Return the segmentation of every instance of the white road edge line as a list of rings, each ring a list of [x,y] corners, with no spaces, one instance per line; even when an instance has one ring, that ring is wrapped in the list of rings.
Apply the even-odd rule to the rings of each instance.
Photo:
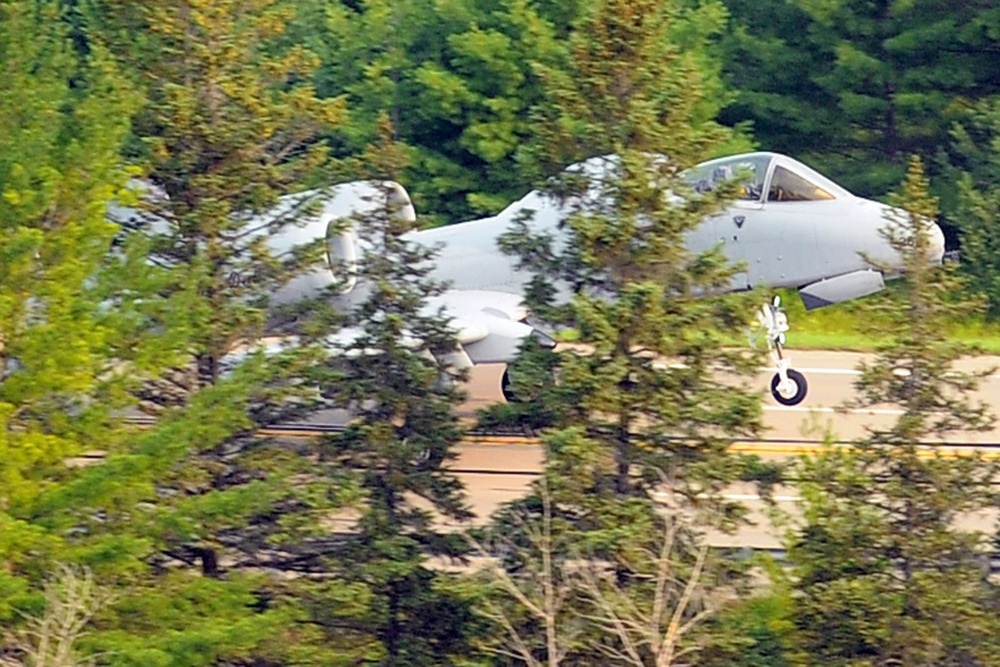
[[[855,369],[840,369],[830,368],[808,367],[797,367],[793,365],[793,368],[803,373],[817,374],[846,375],[858,376],[862,373]],[[768,368],[765,372],[776,372],[777,368]]]
[[[854,369],[823,368],[821,367],[799,367],[792,365],[793,368],[803,373],[816,374],[840,375],[861,376],[861,371]],[[1000,374],[992,374],[984,377],[984,379],[991,380],[996,380],[1000,379]],[[769,367],[762,370],[762,372],[776,372],[777,368]]]
[[[904,410],[894,409],[861,409],[839,410],[830,407],[818,406],[811,407],[803,406],[769,406],[763,406],[764,411],[783,412],[814,413],[834,414],[833,413],[849,414],[870,415],[898,416],[904,414]]]
[[[761,500],[761,496],[754,494],[724,494],[724,498],[731,500]],[[784,495],[776,495],[771,498],[777,502],[792,502],[800,500],[800,496]]]
[[[729,500],[746,501],[761,500],[762,498],[757,494],[724,493],[722,497]],[[797,495],[773,495],[771,498],[776,502],[795,502],[802,498]],[[670,495],[667,491],[655,491],[652,495],[658,498],[666,497]]]

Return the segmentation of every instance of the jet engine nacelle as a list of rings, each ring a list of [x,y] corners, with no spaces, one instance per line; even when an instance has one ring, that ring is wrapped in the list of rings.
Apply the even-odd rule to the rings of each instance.
[[[413,223],[417,218],[411,201],[403,186],[391,181],[359,181],[284,197],[276,208],[264,215],[250,221],[248,225],[254,235],[266,235],[266,243],[273,257],[279,261],[292,259],[292,253],[325,238],[324,261],[307,268],[275,291],[270,302],[277,305],[313,298],[325,292],[335,295],[347,295],[357,284],[358,266],[364,250],[356,231],[357,221],[365,216],[385,212]]]

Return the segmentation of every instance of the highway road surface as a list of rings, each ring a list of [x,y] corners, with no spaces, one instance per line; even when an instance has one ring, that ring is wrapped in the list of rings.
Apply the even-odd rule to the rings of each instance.
[[[768,396],[764,401],[766,433],[760,442],[737,444],[738,449],[759,454],[765,458],[789,456],[816,450],[823,432],[828,430],[836,440],[848,441],[863,435],[866,427],[888,426],[900,413],[891,406],[878,406],[869,410],[838,410],[853,397],[858,364],[866,357],[862,354],[824,351],[791,352],[795,368],[806,374],[810,392],[802,405],[791,407],[781,406]],[[538,445],[495,438],[486,440],[489,444],[466,443],[461,446],[455,468],[467,489],[471,505],[479,520],[483,520],[502,503],[523,496],[540,467],[543,453]],[[727,491],[729,498],[743,502],[750,510],[752,524],[733,535],[713,534],[708,536],[710,542],[717,545],[775,549],[781,547],[781,538],[770,526],[765,514],[765,506],[751,485],[737,485]],[[476,369],[469,383],[469,398],[460,411],[470,416],[479,408],[502,399],[499,387],[503,366],[484,366]],[[1000,415],[1000,357],[978,357],[962,361],[957,367],[970,370],[997,368],[984,382],[977,397],[990,405],[996,415]],[[947,441],[955,447],[948,449],[961,455],[966,444],[996,445],[1000,456],[1000,427],[989,432],[957,434]],[[773,496],[779,507],[794,514],[797,496],[793,488],[778,488]],[[968,517],[964,523],[992,530],[994,517]],[[770,371],[760,374],[759,389],[765,393],[771,375]]]
[[[865,426],[889,426],[900,412],[892,406],[877,406],[864,410],[837,410],[855,396],[854,383],[858,377],[858,364],[871,356],[858,353],[822,351],[792,351],[788,354],[793,360],[793,367],[806,375],[809,386],[808,395],[799,406],[783,406],[776,403],[768,394],[764,401],[765,423],[768,429],[765,437],[769,440],[819,440],[823,429],[830,429],[839,439],[850,440],[863,436]],[[499,387],[504,365],[484,365],[475,368],[468,386],[468,399],[461,409],[462,414],[472,416],[475,410],[503,399]],[[956,367],[962,370],[995,370],[984,382],[977,398],[990,404],[995,414],[1000,415],[1000,357],[983,356],[964,360]],[[951,441],[989,444],[1000,443],[1000,428],[981,434],[958,433]],[[763,371],[756,385],[763,394],[767,393],[772,370]]]
[[[858,366],[867,356],[855,353],[820,351],[792,351],[793,367],[804,373],[809,383],[809,393],[802,404],[792,407],[779,405],[769,395],[768,388],[772,371],[764,370],[754,384],[763,394],[766,432],[759,441],[735,443],[734,448],[766,458],[782,459],[818,450],[825,433],[836,442],[848,442],[863,436],[867,427],[887,427],[899,416],[899,410],[893,406],[877,406],[867,409],[843,408],[855,396],[854,383],[859,376]],[[494,435],[469,438],[459,447],[453,468],[465,485],[477,522],[483,522],[503,503],[523,496],[541,468],[542,450],[536,439]],[[775,549],[782,548],[782,538],[771,528],[766,516],[767,508],[751,484],[733,486],[727,493],[731,499],[743,502],[750,512],[751,525],[734,534],[711,534],[706,537],[714,545]],[[467,401],[459,407],[460,415],[472,420],[477,409],[503,400],[500,390],[501,364],[475,367],[469,381]],[[977,357],[964,360],[956,366],[964,370],[990,370],[975,398],[987,403],[995,415],[1000,415],[1000,357]],[[984,433],[957,433],[940,446],[950,454],[961,455],[977,447],[988,455],[1000,457],[1000,426]],[[778,507],[794,514],[798,498],[794,488],[778,488],[773,495]],[[314,427],[323,428],[344,423],[344,414],[332,412],[316,416],[310,423]],[[966,517],[964,524],[992,531],[996,516]]]

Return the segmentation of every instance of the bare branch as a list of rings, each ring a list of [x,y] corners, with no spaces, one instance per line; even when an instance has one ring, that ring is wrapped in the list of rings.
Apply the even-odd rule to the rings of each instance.
[[[677,603],[657,655],[656,663],[658,667],[667,667],[673,663],[678,642],[685,632],[693,627],[697,620],[706,616],[708,612],[703,612],[694,616],[689,622],[682,624],[683,617],[687,611],[694,593],[699,584],[707,552],[707,547],[703,545],[699,551],[696,563],[682,594],[681,598]]]
[[[15,647],[23,653],[25,667],[80,667],[93,664],[93,659],[78,657],[75,645],[86,633],[85,629],[97,612],[113,602],[113,596],[98,587],[91,572],[85,568],[62,565],[45,586],[46,609],[40,616],[28,618],[27,627],[15,635]]]
[[[506,614],[496,605],[492,603],[487,603],[487,610],[483,615],[503,626],[511,641],[515,646],[516,652],[505,648],[501,645],[488,647],[488,649],[495,654],[522,660],[530,667],[541,667],[541,663],[535,658],[519,632],[514,626]]]
[[[663,531],[657,555],[647,553],[651,561],[640,565],[654,570],[652,595],[648,598],[625,589],[601,564],[591,561],[581,573],[582,587],[596,609],[596,613],[588,619],[612,634],[618,645],[601,647],[607,656],[637,667],[670,667],[678,665],[677,659],[699,649],[694,646],[680,647],[681,640],[711,613],[708,609],[692,613],[691,606],[700,587],[707,555],[707,547],[701,546],[686,581],[673,574],[680,570],[680,557],[677,551],[677,538],[682,526],[678,520],[663,518]]]
[[[490,647],[493,652],[522,660],[530,666],[557,667],[568,653],[568,646],[572,638],[563,621],[564,604],[574,589],[576,576],[557,566],[556,559],[561,550],[553,525],[553,509],[551,495],[543,478],[539,487],[543,511],[540,524],[534,524],[522,515],[514,517],[519,529],[530,545],[524,548],[505,538],[499,538],[505,547],[528,555],[525,571],[516,577],[497,564],[488,570],[498,586],[535,620],[539,622],[544,632],[544,638],[533,639],[524,634],[525,630],[518,627],[500,606],[490,603],[483,614],[498,623],[505,629],[514,649],[507,647]],[[470,545],[484,558],[493,558],[482,544],[467,536]],[[544,645],[546,658],[544,662],[537,661],[531,647]]]

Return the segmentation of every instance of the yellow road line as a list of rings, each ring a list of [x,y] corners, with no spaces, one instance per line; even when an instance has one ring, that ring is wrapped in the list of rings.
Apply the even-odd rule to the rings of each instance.
[[[945,458],[955,458],[971,456],[978,453],[985,460],[1000,460],[1000,451],[991,445],[981,445],[957,446],[946,443],[942,443],[938,445],[921,445],[918,451],[918,458],[929,459],[938,456]],[[786,445],[781,445],[765,442],[757,443],[735,443],[730,446],[730,451],[743,453],[797,456],[819,453],[828,447],[822,443]],[[852,445],[846,444],[839,444],[832,447],[849,449]]]
[[[756,442],[734,442],[729,449],[733,452],[764,455],[798,456],[818,453],[828,446],[820,442],[792,442],[784,443],[764,440]],[[978,452],[985,460],[1000,460],[1000,447],[986,443],[982,444],[954,445],[946,443],[931,445],[924,445],[921,454],[921,458],[931,458],[936,455],[948,458],[969,456]],[[478,434],[471,434],[462,438],[461,444],[479,446],[541,446],[541,439],[533,436]],[[282,438],[312,438],[332,432],[321,428],[292,428],[264,428],[256,432],[259,436]],[[850,443],[836,443],[833,447],[850,447]],[[143,428],[148,428],[149,424],[136,424]]]

